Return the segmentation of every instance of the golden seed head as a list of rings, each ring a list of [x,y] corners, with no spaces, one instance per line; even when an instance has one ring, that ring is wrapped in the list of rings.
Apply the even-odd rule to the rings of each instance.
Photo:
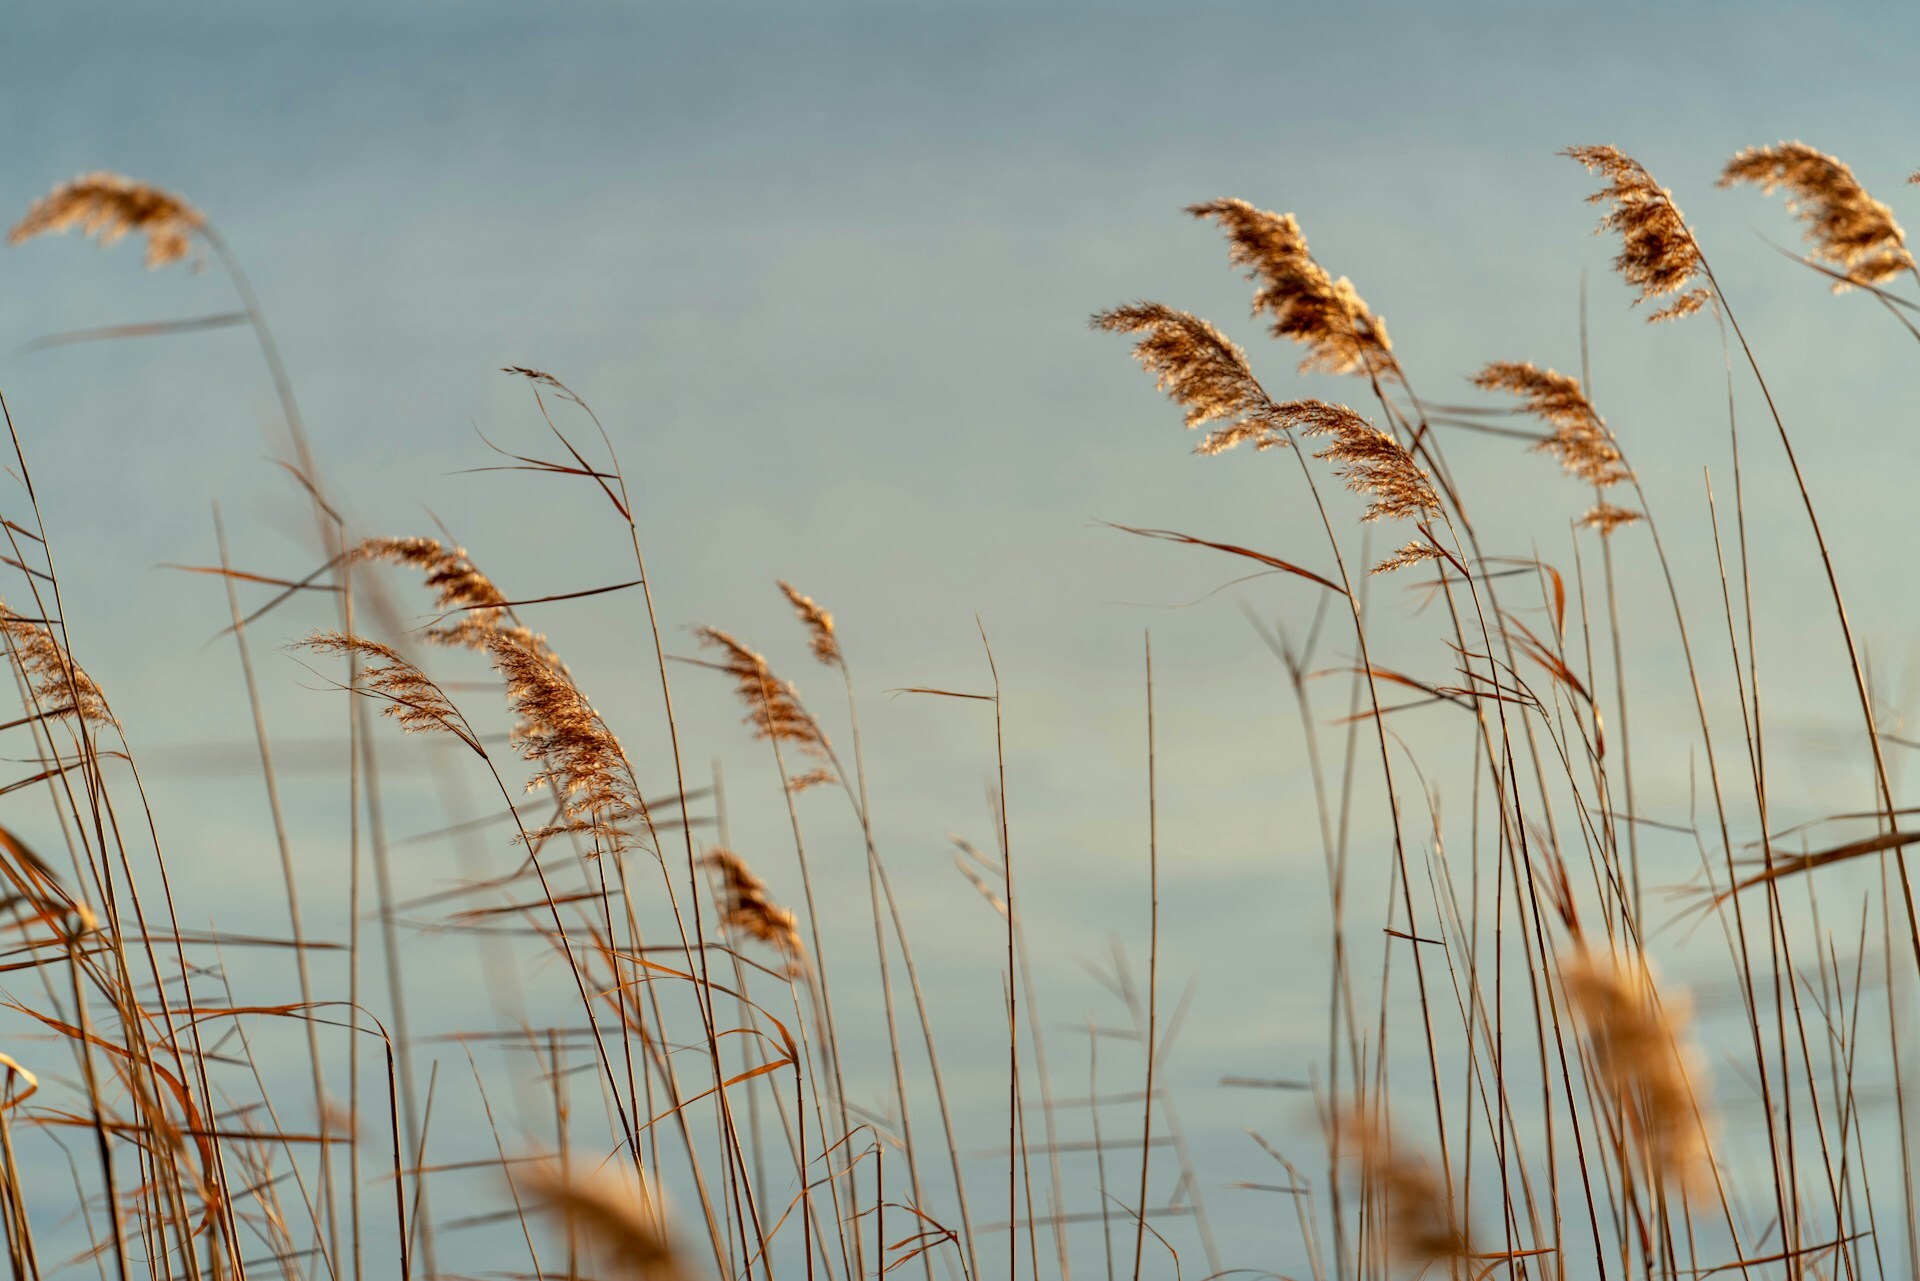
[[[1556,456],[1566,471],[1591,485],[1605,488],[1630,477],[1606,424],[1587,398],[1578,379],[1551,369],[1542,370],[1528,362],[1492,362],[1470,380],[1481,390],[1507,392],[1522,398],[1528,411],[1548,424],[1554,431],[1536,447]]]
[[[1618,231],[1622,238],[1622,250],[1613,263],[1624,279],[1639,290],[1636,303],[1668,295],[1678,295],[1671,303],[1648,316],[1650,323],[1673,319],[1698,311],[1711,297],[1709,287],[1690,287],[1696,276],[1705,275],[1705,264],[1690,229],[1667,189],[1659,187],[1641,164],[1615,148],[1603,145],[1567,148],[1563,153],[1608,180],[1608,185],[1587,198],[1590,203],[1611,206],[1600,222],[1597,232]]]
[[[753,728],[755,737],[796,744],[803,752],[816,757],[825,755],[828,742],[823,730],[801,703],[795,686],[774,676],[766,659],[724,631],[711,627],[696,628],[696,636],[701,646],[719,651],[721,658],[711,666],[734,679],[737,694],[748,713],[744,722]]]
[[[464,720],[438,685],[415,665],[391,647],[374,640],[337,631],[321,631],[300,642],[301,647],[320,653],[355,656],[361,662],[356,673],[356,689],[383,700],[383,713],[398,722],[405,732],[443,732],[452,734],[480,755],[486,755]]]
[[[1456,1214],[1444,1184],[1428,1160],[1397,1140],[1389,1128],[1368,1110],[1356,1108],[1348,1112],[1340,1124],[1343,1145],[1360,1160],[1363,1189],[1368,1199],[1377,1203],[1384,1218],[1386,1241],[1393,1266],[1413,1274],[1469,1259],[1473,1253],[1469,1235]]]
[[[1597,954],[1583,948],[1560,958],[1559,969],[1566,998],[1587,1045],[1597,1082],[1610,1096],[1640,1154],[1654,1173],[1683,1190],[1697,1185],[1710,1168],[1705,1089],[1696,1054],[1686,1034],[1686,1010],[1680,996],[1660,997],[1644,958]]]
[[[114,724],[103,693],[90,677],[74,662],[46,624],[20,616],[0,601],[0,633],[4,633],[15,664],[28,681],[39,714],[60,718],[74,716],[91,723]]]
[[[1854,284],[1877,284],[1916,266],[1904,243],[1904,233],[1887,205],[1869,196],[1846,164],[1805,144],[1793,141],[1745,150],[1728,161],[1718,182],[1722,188],[1745,182],[1758,185],[1765,195],[1783,188],[1788,192],[1787,206],[1806,226],[1805,238],[1814,246],[1813,255],[1839,267],[1848,279],[1834,284],[1836,293]]]
[[[1185,424],[1190,430],[1210,421],[1226,423],[1210,433],[1195,452],[1213,455],[1248,440],[1260,449],[1284,442],[1274,405],[1252,373],[1242,350],[1206,321],[1156,302],[1139,302],[1093,316],[1093,327],[1110,332],[1139,334],[1132,352],[1142,367],[1156,378],[1156,385],[1185,410]]]
[[[722,926],[757,940],[770,944],[797,958],[802,952],[795,914],[777,905],[767,896],[765,883],[753,873],[739,856],[723,848],[714,848],[702,861],[720,876],[720,909]]]
[[[1345,406],[1331,406],[1332,413],[1302,429],[1306,436],[1330,436],[1333,442],[1313,456],[1341,464],[1340,473],[1349,489],[1371,500],[1361,519],[1370,522],[1384,517],[1409,518],[1440,514],[1440,503],[1427,473],[1419,467],[1410,453],[1390,434],[1376,428]]]
[[[1258,284],[1252,303],[1253,315],[1270,315],[1272,335],[1301,344],[1309,352],[1300,365],[1302,372],[1358,373],[1397,378],[1400,373],[1384,323],[1376,317],[1346,278],[1332,279],[1313,257],[1294,216],[1262,210],[1243,200],[1228,198],[1190,206],[1187,213],[1217,223],[1228,237],[1230,260]]]
[[[837,640],[832,614],[821,607],[811,598],[801,593],[785,580],[778,580],[777,584],[795,610],[797,617],[808,630],[811,650],[816,658],[825,665],[836,666],[842,662],[842,656]]]
[[[205,224],[204,216],[175,194],[105,171],[85,174],[59,186],[34,203],[9,234],[9,243],[19,244],[38,235],[63,232],[78,227],[84,235],[97,237],[103,246],[110,246],[129,232],[140,231],[147,236],[146,266],[153,269],[182,259],[189,253],[191,234]]]
[[[509,707],[518,718],[510,738],[525,760],[537,767],[528,789],[551,788],[561,802],[561,820],[527,835],[532,842],[564,832],[588,833],[603,850],[622,850],[632,842],[627,820],[647,820],[647,810],[621,744],[554,655],[532,634],[518,628],[493,631],[484,637],[484,646],[506,685]]]
[[[1428,542],[1413,540],[1370,569],[1369,573],[1375,575],[1389,573],[1421,563],[1442,558],[1443,554],[1438,547]]]
[[[1620,528],[1643,519],[1643,513],[1603,502],[1589,509],[1576,523],[1581,527],[1596,529],[1603,536],[1609,536]]]
[[[569,1169],[550,1162],[517,1167],[513,1177],[515,1187],[538,1207],[562,1221],[585,1242],[609,1275],[641,1281],[684,1281],[691,1275],[661,1226],[658,1199],[643,1177],[637,1184],[624,1175],[613,1173],[612,1163],[597,1170]]]
[[[463,547],[446,547],[439,540],[421,537],[382,537],[365,539],[348,553],[351,562],[377,562],[415,569],[422,573],[425,585],[434,592],[436,605],[449,613],[449,619],[425,630],[424,635],[432,643],[484,650],[488,635],[499,629],[507,599],[469,559]]]

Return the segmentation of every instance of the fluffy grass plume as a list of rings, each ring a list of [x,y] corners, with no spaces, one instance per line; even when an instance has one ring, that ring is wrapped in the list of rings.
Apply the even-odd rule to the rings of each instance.
[[[1308,353],[1300,365],[1302,372],[1355,373],[1397,377],[1400,373],[1384,323],[1374,315],[1347,278],[1333,279],[1313,257],[1298,223],[1291,214],[1275,214],[1233,197],[1189,206],[1188,214],[1217,223],[1228,238],[1230,262],[1243,268],[1259,286],[1253,297],[1253,314],[1271,317],[1270,334],[1306,347]]]
[[[77,227],[83,235],[97,237],[103,246],[110,246],[132,231],[146,235],[146,266],[154,269],[185,258],[191,249],[191,236],[205,226],[204,216],[182,198],[165,190],[109,172],[95,171],[61,184],[35,202],[9,233],[9,243],[18,244],[42,234],[61,233]]]
[[[1618,232],[1623,246],[1615,259],[1615,268],[1638,292],[1636,303],[1677,294],[1672,302],[1648,315],[1650,323],[1679,318],[1700,310],[1711,297],[1710,287],[1693,283],[1707,275],[1699,246],[1670,192],[1658,185],[1640,163],[1611,145],[1575,146],[1562,152],[1607,180],[1607,185],[1587,198],[1590,203],[1609,206],[1597,230]]]
[[[1677,994],[1660,995],[1644,956],[1620,956],[1582,948],[1560,958],[1559,969],[1567,1000],[1585,1040],[1599,1081],[1616,1103],[1648,1167],[1670,1186],[1682,1189],[1699,1188],[1710,1176],[1710,1155],[1705,1124],[1705,1090],[1697,1056],[1687,1036],[1685,1006]]]
[[[1784,188],[1788,207],[1806,226],[1805,238],[1813,247],[1813,255],[1838,267],[1846,278],[1834,283],[1836,293],[1852,284],[1879,284],[1915,267],[1915,260],[1905,246],[1904,233],[1888,206],[1868,194],[1845,163],[1796,140],[1743,150],[1727,162],[1718,181],[1721,187],[1753,183],[1767,195]]]

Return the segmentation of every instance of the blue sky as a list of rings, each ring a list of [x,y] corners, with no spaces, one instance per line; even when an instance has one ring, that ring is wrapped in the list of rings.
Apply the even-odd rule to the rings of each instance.
[[[1316,532],[1272,458],[1189,459],[1176,417],[1087,314],[1142,295],[1203,312],[1248,344],[1277,391],[1354,398],[1364,389],[1294,376],[1292,354],[1262,344],[1216,239],[1178,211],[1222,194],[1297,213],[1322,262],[1357,281],[1429,398],[1464,398],[1463,376],[1495,357],[1577,368],[1580,284],[1589,287],[1596,394],[1678,528],[1691,591],[1714,591],[1700,468],[1726,483],[1724,371],[1709,321],[1651,331],[1630,311],[1563,145],[1613,141],[1645,161],[1696,221],[1796,429],[1867,640],[1897,674],[1911,640],[1904,528],[1913,458],[1910,340],[1861,299],[1835,299],[1761,240],[1795,243],[1778,202],[1711,187],[1720,163],[1739,147],[1797,137],[1842,155],[1881,198],[1920,218],[1910,81],[1920,10],[1893,4],[803,4],[58,5],[12,14],[0,61],[8,156],[0,206],[17,208],[76,171],[113,168],[179,191],[207,211],[249,267],[280,336],[325,469],[362,533],[429,532],[436,516],[518,595],[625,579],[618,527],[574,490],[461,472],[490,461],[478,438],[537,443],[532,405],[499,365],[552,369],[596,405],[631,477],[671,649],[689,652],[688,623],[728,625],[824,695],[770,582],[788,576],[839,615],[866,703],[881,827],[928,902],[965,888],[943,865],[949,831],[985,842],[991,728],[968,710],[884,697],[898,685],[979,686],[978,615],[1007,679],[1013,823],[1064,1022],[1098,1000],[1071,962],[1142,924],[1140,632],[1155,630],[1174,981],[1199,983],[1183,1077],[1222,1180],[1248,1175],[1218,1075],[1292,1069],[1317,1041],[1316,919],[1293,906],[1320,889],[1296,725],[1278,676],[1233,601],[1304,624],[1302,591],[1264,582],[1176,611],[1239,572],[1192,551],[1134,542],[1095,521],[1164,526],[1314,557]],[[209,504],[221,504],[243,565],[272,574],[311,568],[301,509],[267,458],[279,450],[271,392],[242,331],[24,353],[30,339],[72,328],[225,310],[218,272],[143,272],[136,251],[47,240],[0,254],[0,369],[63,565],[75,645],[142,747],[245,743],[249,729],[216,586],[157,568],[212,558]],[[1805,528],[1787,505],[1756,534],[1756,554],[1787,586],[1763,600],[1762,651],[1784,671],[1777,704],[1789,807],[1849,808],[1865,800],[1863,774],[1831,759],[1853,724],[1811,571]],[[161,774],[160,816],[192,852],[183,874],[228,913],[274,888],[253,779],[211,780],[191,752]],[[1565,558],[1578,489],[1509,443],[1450,443],[1504,549]],[[619,595],[557,607],[539,620],[634,739],[653,741],[635,604]],[[338,720],[315,678],[273,648],[326,618],[290,613],[256,637],[275,731],[305,741]],[[961,1027],[991,1027],[991,922],[923,921]],[[744,742],[723,689],[682,672],[694,759],[724,757],[735,793],[766,787],[766,758]],[[292,797],[319,902],[342,901],[325,867],[339,788],[319,777]],[[742,800],[734,839],[790,897],[780,810]],[[1382,588],[1398,662],[1445,666],[1409,604]],[[1784,501],[1778,458],[1745,391],[1761,510]],[[1672,649],[1652,623],[1636,669],[1670,678]],[[1654,802],[1687,806],[1683,749]],[[1266,1230],[1242,1202],[1234,1240],[1264,1249]],[[1246,973],[1267,973],[1250,1020],[1237,1005]],[[411,889],[444,883],[450,867],[407,868]],[[1688,730],[1677,702],[1645,731]],[[849,861],[836,883],[864,895]]]

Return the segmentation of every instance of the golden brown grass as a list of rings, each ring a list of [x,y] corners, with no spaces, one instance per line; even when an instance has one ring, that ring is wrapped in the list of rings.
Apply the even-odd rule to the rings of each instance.
[[[1887,205],[1869,196],[1845,163],[1797,141],[1744,150],[1726,163],[1718,184],[1724,187],[1742,183],[1758,185],[1765,195],[1784,188],[1788,193],[1788,206],[1806,226],[1805,237],[1814,247],[1814,254],[1840,267],[1846,278],[1833,284],[1836,293],[1853,284],[1879,284],[1915,267],[1914,256],[1906,249],[1904,233]]]
[[[130,232],[143,233],[147,237],[146,266],[154,269],[182,259],[190,252],[192,235],[205,226],[204,216],[176,194],[109,172],[95,171],[61,184],[35,203],[9,233],[9,242],[16,245],[39,235],[65,232],[76,228],[109,247]]]
[[[553,374],[520,367],[555,459],[513,458],[612,507],[637,580],[562,595],[509,594],[450,540],[361,536],[328,497],[257,304],[202,213],[160,189],[93,174],[36,203],[13,238],[75,228],[106,242],[140,231],[156,266],[211,244],[241,290],[297,444],[295,474],[328,548],[322,567],[222,567],[240,647],[324,577],[341,619],[297,643],[347,693],[347,846],[324,869],[350,885],[341,1000],[309,989],[305,963],[331,951],[303,926],[288,876],[289,939],[188,926],[135,760],[100,690],[76,663],[43,528],[7,518],[32,611],[0,608],[20,698],[14,791],[50,805],[71,871],[0,828],[0,917],[11,1014],[39,1040],[0,1052],[0,1227],[16,1281],[42,1281],[70,1259],[118,1280],[460,1276],[446,1256],[472,1231],[491,1273],[549,1278],[1048,1277],[1230,1276],[1206,1213],[1223,1180],[1194,1157],[1169,1085],[1170,1026],[1158,1004],[1163,946],[1152,657],[1146,672],[1146,990],[1121,958],[1097,975],[1129,1028],[1089,1025],[1089,1097],[1068,1102],[1046,1054],[1055,1027],[1025,939],[1040,910],[1015,892],[1001,668],[990,691],[919,687],[959,709],[993,708],[994,853],[959,842],[961,870],[986,899],[995,952],[977,992],[1005,1037],[963,1048],[985,1086],[950,1100],[910,926],[956,890],[917,867],[899,896],[880,853],[841,621],[781,579],[799,645],[847,686],[832,734],[765,654],[714,626],[692,633],[773,759],[779,787],[697,786],[614,436]],[[1362,406],[1270,393],[1232,337],[1199,316],[1148,301],[1097,314],[1203,437],[1195,453],[1277,450],[1326,537],[1300,559],[1156,529],[1134,531],[1255,561],[1286,585],[1271,644],[1295,693],[1309,789],[1279,839],[1287,857],[1318,827],[1328,907],[1288,903],[1275,929],[1327,931],[1325,1058],[1299,1072],[1319,1123],[1290,1118],[1288,1143],[1325,1144],[1314,1175],[1260,1138],[1288,1182],[1239,1186],[1290,1202],[1298,1243],[1261,1242],[1243,1271],[1341,1281],[1707,1277],[1882,1281],[1920,1257],[1906,1101],[1902,953],[1920,937],[1904,895],[1906,832],[1882,751],[1911,741],[1878,719],[1824,539],[1813,525],[1865,712],[1880,808],[1836,807],[1815,825],[1875,823],[1874,833],[1785,857],[1751,599],[1805,586],[1750,554],[1742,474],[1735,473],[1732,543],[1712,507],[1713,590],[1685,590],[1622,441],[1577,377],[1528,361],[1486,363],[1468,381],[1502,406],[1431,409],[1415,392],[1417,343],[1399,350],[1351,282],[1319,266],[1295,217],[1227,198],[1189,208],[1221,229],[1267,335],[1303,349],[1302,376],[1361,376]],[[1581,147],[1624,279],[1661,320],[1713,306],[1772,413],[1810,519],[1814,509],[1788,434],[1691,225],[1643,167],[1615,147]],[[1915,267],[1897,222],[1838,159],[1786,142],[1737,155],[1720,179],[1787,193],[1820,268],[1899,310],[1888,288]],[[1711,823],[1667,815],[1727,956],[1696,1034],[1682,986],[1652,980],[1673,922],[1642,893],[1633,778],[1653,768],[1688,776]],[[405,904],[391,895],[381,762],[411,747],[437,771],[478,767],[499,796],[428,837],[502,846],[503,873],[468,851],[458,877]],[[546,603],[637,588],[660,709],[619,734],[531,622]],[[414,1110],[408,1073],[447,1044],[404,1034],[401,922],[475,947],[479,968],[431,979],[483,987],[497,1024],[449,1033],[474,1056],[473,1097]],[[1447,458],[1452,427],[1525,436],[1592,492],[1523,549],[1484,548],[1470,505],[1495,486]],[[1622,654],[1677,636],[1699,737],[1629,740],[1628,691]],[[1412,525],[1373,573],[1402,570],[1421,610],[1388,612],[1349,571],[1379,519]],[[413,625],[363,585],[376,565],[406,571],[437,612]],[[232,962],[240,946],[300,959],[302,999],[257,995],[275,976]],[[1643,620],[1622,609],[1617,574],[1663,580],[1674,616]],[[810,861],[848,858],[869,882],[865,904],[818,892]],[[793,839],[738,854],[728,827],[756,808]],[[247,668],[271,812],[283,816],[270,736]],[[312,1084],[286,1076],[278,1034],[308,1037]],[[1821,899],[1837,870],[1878,858],[1883,877]],[[379,888],[380,954],[362,936],[366,873]],[[968,1201],[987,1186],[1005,1221],[976,1225]],[[1699,612],[1733,661],[1701,662]],[[382,744],[371,707],[421,741]],[[853,925],[874,935],[860,963],[837,945]],[[360,983],[376,961],[393,977],[384,1003]],[[920,1044],[901,1034],[899,992],[911,994]],[[643,797],[634,759],[673,785]],[[239,590],[279,592],[243,618]],[[1100,1040],[1130,1049],[1123,1079]],[[1350,681],[1333,707],[1318,675]],[[931,1095],[941,1128],[913,1128]],[[1500,427],[1516,411],[1545,432]]]
[[[1564,153],[1606,179],[1608,185],[1590,196],[1588,202],[1609,206],[1598,230],[1619,233],[1623,247],[1614,261],[1615,268],[1638,292],[1636,303],[1678,294],[1672,302],[1648,315],[1652,323],[1684,316],[1699,310],[1711,296],[1710,288],[1693,284],[1704,275],[1704,266],[1697,242],[1668,190],[1658,185],[1640,163],[1611,145],[1571,147]]]

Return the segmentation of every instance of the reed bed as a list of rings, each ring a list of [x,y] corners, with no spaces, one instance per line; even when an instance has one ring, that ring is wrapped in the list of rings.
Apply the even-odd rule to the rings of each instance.
[[[1186,532],[1120,526],[1276,576],[1304,607],[1263,624],[1312,778],[1292,840],[1323,862],[1328,900],[1285,926],[1320,936],[1325,1019],[1313,1058],[1283,1065],[1302,1101],[1284,1138],[1251,1137],[1279,1177],[1234,1184],[1273,1206],[1265,1255],[1222,1259],[1206,1208],[1229,1180],[1196,1164],[1164,1064],[1184,1011],[1162,991],[1160,781],[1151,641],[1138,688],[1144,859],[1134,871],[1149,927],[1099,978],[1111,998],[1069,1054],[1035,973],[1015,838],[1000,668],[982,628],[980,685],[890,691],[939,703],[976,734],[992,807],[989,849],[958,840],[953,873],[901,875],[875,824],[861,724],[857,632],[786,580],[768,592],[798,666],[832,693],[809,703],[787,662],[657,600],[616,436],[559,376],[520,366],[530,430],[499,465],[549,478],[603,514],[625,581],[568,593],[503,586],[448,536],[364,532],[342,517],[263,310],[235,253],[187,199],[111,173],[83,175],[33,204],[10,237],[143,235],[150,269],[208,261],[226,275],[276,393],[319,564],[211,563],[251,712],[285,900],[215,932],[173,889],[176,836],[155,822],[131,725],[85,671],[33,482],[31,425],[8,422],[15,478],[3,515],[13,581],[0,620],[21,709],[9,719],[0,1059],[0,1220],[14,1281],[88,1272],[105,1278],[620,1277],[1188,1277],[1910,1277],[1920,1257],[1904,1067],[1920,953],[1896,756],[1917,746],[1887,719],[1796,444],[1694,226],[1650,172],[1613,146],[1577,146],[1621,278],[1650,321],[1717,325],[1730,378],[1765,405],[1764,450],[1743,435],[1729,386],[1730,485],[1707,495],[1719,594],[1683,590],[1662,527],[1700,514],[1655,512],[1631,459],[1645,426],[1614,427],[1589,394],[1585,352],[1510,352],[1459,375],[1479,399],[1446,405],[1416,392],[1417,342],[1398,348],[1355,284],[1319,263],[1296,216],[1227,197],[1190,206],[1251,284],[1250,314],[1327,396],[1274,394],[1226,331],[1162,301],[1127,302],[1092,319],[1130,349],[1217,466],[1281,465],[1276,484],[1319,525],[1308,545],[1257,549]],[[1774,812],[1754,600],[1784,594],[1811,613],[1857,698],[1849,744],[1873,796],[1787,830]],[[1731,157],[1718,181],[1783,194],[1806,239],[1798,270],[1871,301],[1916,339],[1915,262],[1893,213],[1836,158],[1791,141]],[[342,705],[348,919],[319,922],[305,909],[255,660],[262,644],[293,654]],[[422,752],[438,781],[473,798],[452,830],[489,843],[496,861],[425,900],[396,900],[380,758]],[[914,947],[914,896],[972,897],[993,927],[1000,1037],[959,1043],[940,1027]],[[615,725],[536,620],[555,602],[616,591],[633,604],[629,678],[658,700],[656,722]],[[1565,518],[1525,548],[1483,546],[1475,477],[1447,457],[1464,433],[1490,434],[1564,473]],[[494,1021],[445,1039],[416,1036],[409,971],[426,933],[474,946],[462,987],[492,1002]],[[1821,578],[1780,582],[1749,547],[1748,476],[1782,467],[1796,496]],[[762,796],[730,795],[675,711],[729,699],[779,782]],[[1677,654],[1692,731],[1671,742],[1630,732],[1652,683],[1630,682],[1625,658],[1640,635]],[[1649,779],[1692,769],[1698,805],[1684,821],[1639,809]],[[743,852],[728,837],[728,805],[779,815],[791,843]],[[858,868],[865,901],[820,893],[822,860]],[[1703,1017],[1667,968],[1673,952],[1720,1006]],[[1665,596],[1665,613],[1622,610],[1629,575]],[[1423,631],[1378,605],[1395,588],[1425,601]],[[102,335],[129,338],[205,326],[193,319]],[[818,841],[825,807],[859,839]],[[307,629],[294,616],[318,598],[332,617]],[[63,847],[35,849],[14,833],[30,824]]]

